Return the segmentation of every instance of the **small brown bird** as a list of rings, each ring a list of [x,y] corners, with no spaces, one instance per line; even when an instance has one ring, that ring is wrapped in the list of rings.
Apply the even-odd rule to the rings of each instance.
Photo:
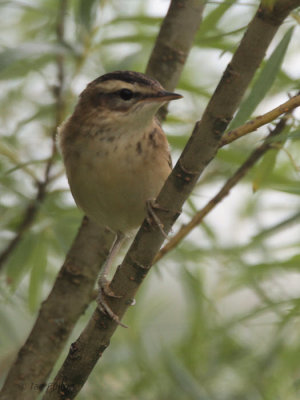
[[[109,228],[117,234],[111,253],[115,253],[119,247],[123,237],[138,228],[147,214],[147,202],[156,198],[171,170],[171,161],[167,139],[155,115],[158,109],[168,101],[183,98],[178,94],[166,91],[159,82],[140,73],[129,71],[116,71],[102,76],[91,82],[81,94],[73,114],[62,126],[59,131],[60,143],[69,184],[76,203],[90,219],[101,225]],[[100,287],[105,288],[105,293],[110,295],[106,278],[109,264],[107,261],[99,280]],[[100,300],[100,308],[105,310],[112,318],[116,319],[109,307]]]

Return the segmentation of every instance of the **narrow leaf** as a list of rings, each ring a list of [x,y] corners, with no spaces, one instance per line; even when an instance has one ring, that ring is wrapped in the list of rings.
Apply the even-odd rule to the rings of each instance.
[[[279,71],[293,33],[293,26],[286,33],[281,41],[273,52],[272,54],[261,71],[257,79],[253,85],[251,92],[242,104],[236,116],[231,124],[229,129],[233,129],[243,124],[251,115],[258,105],[264,98],[274,82]]]
[[[256,169],[256,173],[252,183],[253,191],[255,192],[261,188],[267,181],[270,175],[273,171],[276,164],[276,160],[277,156],[279,150],[271,150],[266,153]]]
[[[32,312],[35,311],[40,302],[41,291],[43,284],[45,271],[47,263],[47,241],[45,235],[40,235],[38,240],[35,245],[32,251],[29,261],[31,268],[30,282],[29,285],[28,300],[29,308]]]
[[[100,2],[97,0],[80,0],[78,8],[78,19],[84,27],[88,32],[91,31],[96,14],[95,9],[96,5]]]
[[[173,379],[179,390],[181,390],[189,399],[198,400],[209,400],[205,393],[203,387],[194,377],[191,373],[186,367],[181,360],[176,357],[170,353],[165,352],[164,357],[165,362],[168,369]]]
[[[291,181],[291,183],[283,184],[275,184],[271,186],[271,190],[272,189],[283,192],[300,196],[300,189],[299,182],[292,183]]]
[[[8,260],[6,267],[7,275],[7,280],[11,286],[12,291],[15,291],[19,284],[21,280],[26,273],[30,267],[29,265],[29,261],[31,254],[36,242],[36,238],[31,234],[26,234]]]
[[[215,30],[217,25],[219,21],[228,10],[229,8],[233,6],[236,1],[237,0],[231,0],[223,2],[222,2],[205,17],[202,22],[197,36],[197,40],[201,36],[208,31]]]
[[[29,59],[37,57],[41,57],[47,55],[52,55],[65,54],[71,50],[67,46],[63,46],[59,44],[39,43],[28,43],[23,44],[18,47],[14,48],[8,48],[0,52],[0,71],[4,70],[8,68],[13,64],[20,61]],[[31,60],[33,64],[35,60]]]

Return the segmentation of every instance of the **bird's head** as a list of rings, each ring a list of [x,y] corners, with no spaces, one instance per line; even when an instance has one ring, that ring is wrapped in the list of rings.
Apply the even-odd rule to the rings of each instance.
[[[129,71],[116,71],[104,75],[92,81],[80,95],[80,99],[77,106],[78,112],[82,112],[85,108],[89,118],[94,118],[111,123],[122,124],[138,128],[146,125],[152,121],[158,109],[167,102],[182,98],[180,94],[167,91],[163,88],[159,82],[140,73]]]

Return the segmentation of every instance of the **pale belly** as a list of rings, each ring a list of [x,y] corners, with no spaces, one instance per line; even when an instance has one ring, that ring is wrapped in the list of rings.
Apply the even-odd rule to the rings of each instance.
[[[142,144],[142,151],[137,151],[137,142],[125,149],[125,145],[120,138],[116,143],[99,143],[99,148],[95,148],[94,141],[89,148],[85,147],[68,154],[67,175],[73,196],[78,206],[93,220],[101,225],[107,226],[113,230],[125,233],[137,228],[142,222],[146,215],[146,200],[155,199],[170,172],[166,155],[161,157],[161,149],[153,148],[148,148]]]

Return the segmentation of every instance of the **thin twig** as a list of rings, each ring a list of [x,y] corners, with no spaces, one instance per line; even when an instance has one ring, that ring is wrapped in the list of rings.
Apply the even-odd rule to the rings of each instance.
[[[298,94],[279,106],[268,112],[251,120],[237,128],[226,133],[221,140],[220,147],[222,147],[246,135],[247,134],[256,130],[260,127],[269,123],[273,121],[281,115],[290,112],[296,108],[300,106],[300,95]]]

